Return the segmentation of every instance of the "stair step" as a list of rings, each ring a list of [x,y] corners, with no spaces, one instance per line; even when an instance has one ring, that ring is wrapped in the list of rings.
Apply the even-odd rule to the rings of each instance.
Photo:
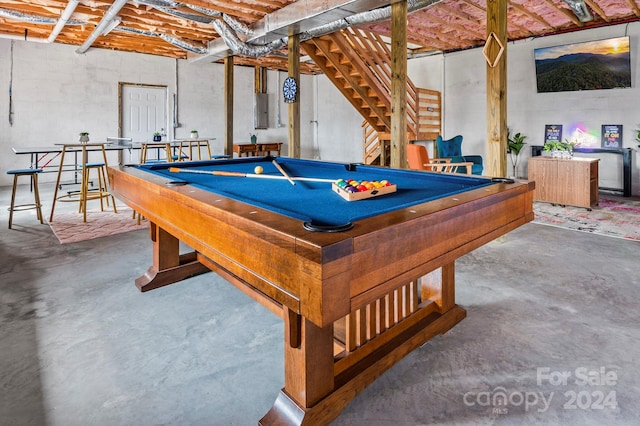
[[[321,37],[305,43],[305,47],[309,47],[310,55],[355,107],[365,119],[366,124],[364,128],[367,135],[363,141],[365,145],[365,161],[375,163],[381,160],[380,146],[374,140],[383,140],[384,135],[390,138],[388,125],[391,115],[388,90],[389,82],[388,72],[390,59],[387,47],[379,42],[376,35],[365,30],[357,30],[349,29],[344,31]],[[380,81],[372,80],[370,84],[364,79],[361,72],[355,68],[364,62],[370,68],[361,71],[380,79]],[[407,133],[411,135],[415,131],[413,123],[407,123]],[[389,160],[390,147],[387,142],[384,147],[387,154],[386,159]],[[310,47],[313,42],[317,46],[313,50]],[[360,56],[361,49],[365,54]],[[370,148],[377,145],[375,150]]]

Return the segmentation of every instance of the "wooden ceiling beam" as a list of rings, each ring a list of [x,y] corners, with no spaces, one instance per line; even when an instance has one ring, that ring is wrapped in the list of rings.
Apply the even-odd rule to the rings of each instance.
[[[550,30],[556,30],[558,29],[545,20],[536,13],[530,11],[521,5],[512,1],[507,2],[511,7],[537,21],[544,26]]]
[[[160,55],[174,57],[172,58],[184,59],[187,53],[183,51],[177,51],[174,49],[168,49],[161,46],[155,46],[145,43],[145,47],[150,51],[155,52]],[[130,45],[121,46],[119,45],[112,45],[108,44],[100,47],[108,49],[115,49],[123,51],[135,52],[136,46]]]
[[[480,32],[473,29],[468,26],[463,25],[458,23],[448,22],[432,14],[429,16],[429,20],[433,22],[437,23],[441,25],[445,25],[448,27],[460,32],[460,33],[470,35],[467,39],[476,40],[484,40],[484,35]],[[477,22],[472,25],[477,27]]]
[[[507,23],[508,33],[515,33],[513,32],[518,31],[521,33],[526,34],[529,36],[531,36],[535,34],[528,28],[519,24],[514,20],[512,21],[508,21]],[[513,31],[509,31],[509,27],[514,28],[516,29]],[[514,36],[509,38],[519,38],[521,37],[517,37]]]
[[[183,34],[199,35],[200,38],[205,37],[210,40],[219,36],[212,26],[208,26],[204,28],[198,28],[186,27],[171,21],[150,20],[140,16],[126,12],[118,15],[123,19],[121,26],[134,28],[137,29],[162,33]]]
[[[464,3],[470,6],[479,10],[484,14],[486,14],[486,8],[475,2],[470,0],[460,0]]]
[[[57,19],[59,15],[53,12],[46,10],[46,8],[39,6],[35,6],[28,4],[23,5],[18,8],[20,9],[7,7],[3,5],[1,7],[4,9],[14,11],[18,11],[23,14],[37,16],[37,17]],[[18,22],[24,22],[16,19],[6,18],[0,18],[5,19],[9,21]],[[55,25],[53,24],[39,24],[42,25]]]
[[[585,0],[585,3],[598,15],[607,23],[611,22],[611,20],[606,14],[602,8],[593,0]]]
[[[568,19],[575,25],[580,27],[585,26],[576,16],[572,11],[566,8],[557,6],[552,0],[545,0],[545,3],[552,9],[558,13],[562,14]]]
[[[484,21],[480,22],[477,18],[466,13],[459,9],[456,9],[447,5],[447,3],[438,3],[433,9],[445,11],[448,15],[455,16],[464,21],[476,26],[484,26]]]
[[[436,50],[454,50],[459,48],[460,42],[460,38],[452,37],[447,34],[442,33],[423,24],[422,26],[412,25],[413,30],[407,34],[407,42],[428,48],[432,47]],[[373,24],[375,25],[366,26],[367,29],[389,38],[391,37],[391,32],[388,26]],[[409,23],[410,25],[415,22],[411,20]],[[465,40],[468,42],[471,40]]]
[[[510,26],[525,34],[532,35],[534,34],[530,29],[517,23],[517,19],[510,19],[507,23],[508,27]],[[460,0],[464,3],[480,11],[486,16],[486,9],[480,5],[470,0]],[[516,10],[518,9],[513,9]]]
[[[636,17],[640,17],[640,9],[637,4],[635,0],[626,0],[629,5],[633,11]]]
[[[437,36],[433,33],[422,30],[420,31],[413,31],[407,35],[407,39],[408,43],[416,44],[427,50],[448,50],[455,49],[457,46],[453,44],[444,42]],[[390,38],[391,34],[388,28],[384,27],[384,28],[377,26],[369,26],[368,29],[379,34]]]
[[[431,7],[410,14],[407,38],[411,52],[449,51],[477,47],[484,42],[483,34],[488,0],[444,0]],[[126,4],[118,14],[122,19],[121,27],[170,35],[193,45],[204,45],[221,37],[210,25],[167,14],[151,6],[136,4],[132,1]],[[555,33],[560,30],[586,28],[593,25],[581,23],[570,9],[560,0],[544,0],[541,11],[536,13],[534,8],[525,6],[531,1],[508,0],[508,35],[512,40],[543,34]],[[291,4],[296,0],[186,0],[186,4],[206,8],[227,14],[250,27],[265,16]],[[108,35],[98,37],[99,46],[111,49],[124,49],[141,53],[158,54],[173,57],[184,57],[185,51],[162,40],[116,30]],[[112,4],[112,0],[81,0],[70,19],[87,22],[81,26],[64,26],[61,35],[64,44],[82,44],[90,34]],[[68,0],[0,0],[2,8],[20,13],[57,20],[67,5]],[[598,22],[608,24],[640,18],[639,0],[618,0],[617,4],[628,9],[609,13],[604,0],[584,0]],[[13,37],[23,37],[26,29],[29,38],[47,38],[50,34],[54,24],[41,24],[0,17],[0,32]],[[365,26],[390,38],[390,19],[379,23]],[[181,6],[176,10],[199,16],[205,15],[187,6]],[[549,25],[550,16],[561,17],[561,23]],[[166,46],[162,51],[154,46]],[[188,57],[193,57],[194,53],[187,53]]]
[[[0,23],[0,33],[9,35],[13,36],[24,37],[25,33],[25,30],[27,30],[27,41],[29,37],[34,37],[39,38],[43,37],[47,38],[51,31],[51,28],[43,27],[33,27],[35,26],[27,27],[5,26]]]
[[[408,37],[408,42],[423,47],[418,49],[414,49],[413,51],[434,51],[432,50],[441,51],[454,50],[458,48],[458,47],[449,43],[444,42],[436,37],[415,37],[415,33]]]
[[[287,4],[282,4],[279,6],[267,7],[257,4],[249,6],[246,6],[239,2],[217,2],[213,3],[199,0],[190,0],[185,3],[195,6],[197,6],[213,10],[238,18],[242,18],[248,22],[251,22],[260,19],[265,15],[285,6]]]
[[[282,0],[258,0],[260,1],[256,1],[256,3],[266,4],[275,9],[279,9],[286,6],[291,3],[290,1]]]
[[[447,46],[446,48],[447,50],[454,49],[458,48],[462,39],[461,37],[452,36],[446,33],[441,33],[429,27],[423,27],[418,30],[413,32],[416,33],[410,37],[413,41],[415,34],[425,37],[424,36],[431,38],[430,39],[439,41],[442,45]],[[473,39],[464,39],[466,43],[470,43],[474,41]],[[483,37],[479,40],[483,41],[485,39]]]

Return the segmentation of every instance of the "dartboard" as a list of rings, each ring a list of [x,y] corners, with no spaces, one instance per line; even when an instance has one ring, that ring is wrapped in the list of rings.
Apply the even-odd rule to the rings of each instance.
[[[283,89],[283,93],[285,102],[292,103],[296,101],[297,89],[297,85],[296,80],[292,77],[288,77],[284,80]]]

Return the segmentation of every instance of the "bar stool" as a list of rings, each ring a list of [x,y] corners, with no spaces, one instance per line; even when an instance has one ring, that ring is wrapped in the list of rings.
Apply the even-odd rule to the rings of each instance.
[[[105,210],[101,199],[107,199],[107,206],[109,197],[113,204],[114,213],[118,213],[114,197],[109,190],[109,184],[106,172],[107,162],[106,150],[103,143],[87,143],[85,144],[65,144],[61,154],[60,163],[49,222],[53,221],[55,205],[58,200],[70,202],[75,201],[79,202],[79,212],[83,213],[83,221],[86,222],[87,209],[86,206],[88,200],[92,200],[99,199],[101,203],[101,210]],[[63,170],[65,154],[70,151],[76,151],[81,149],[82,157],[81,165],[82,173],[81,190],[77,193],[69,193],[58,197],[58,190],[60,186],[61,177]],[[89,191],[90,173],[91,170],[97,170],[98,174],[99,188],[96,190]],[[101,151],[103,161],[92,163],[88,162],[88,149],[95,151]]]
[[[189,152],[188,158],[195,161],[195,157],[193,153],[194,149],[197,151],[198,160],[202,160],[202,155],[201,148],[205,148],[208,155],[206,158],[210,158],[212,157],[210,145],[208,139],[191,139],[189,140],[180,140],[179,152],[182,153],[184,148],[185,150],[188,146]]]
[[[43,218],[41,210],[41,204],[39,195],[38,180],[38,174],[43,171],[40,167],[35,169],[22,169],[8,170],[6,173],[13,176],[13,184],[11,204],[8,210],[10,212],[9,217],[8,228],[12,230],[12,220],[14,211],[18,211],[32,209],[36,209],[38,218],[41,224],[43,223]],[[17,186],[17,181],[20,176],[29,176],[31,180],[31,184],[33,188],[34,196],[34,203],[15,205],[15,201]]]
[[[88,199],[98,198],[100,202],[100,207],[102,212],[104,210],[103,197],[106,201],[106,205],[109,206],[109,197],[104,195],[100,196],[96,196],[96,191],[101,194],[108,194],[109,190],[107,184],[106,164],[102,162],[92,162],[80,167],[86,167],[87,171],[86,175],[87,179],[86,185],[89,186],[91,171],[95,169],[98,179],[98,185],[97,190],[88,190]],[[80,203],[79,207],[79,211],[81,214],[83,205]]]
[[[171,142],[144,142],[141,144],[140,163],[143,164],[149,162],[160,162],[164,160],[159,159],[153,160],[147,159],[148,152],[149,148],[155,149],[159,150],[164,149],[166,154],[166,159],[163,161],[169,162],[173,162],[173,156],[171,150]]]

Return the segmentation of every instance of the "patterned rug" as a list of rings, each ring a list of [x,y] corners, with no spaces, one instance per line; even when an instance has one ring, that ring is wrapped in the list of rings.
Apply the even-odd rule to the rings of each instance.
[[[582,208],[568,206],[566,207],[539,202],[534,202],[535,223],[609,236],[614,237],[640,241],[640,201],[621,201],[600,197],[599,205],[594,207],[592,211]]]
[[[71,212],[55,213],[53,222],[47,222],[61,244],[66,244],[118,234],[148,228],[148,221],[143,220],[139,226],[136,220],[132,218],[133,210],[127,207],[117,207],[118,213],[114,213],[111,208],[107,209],[103,212],[98,209],[91,209],[87,211],[87,223],[83,222],[83,215],[76,212]]]

